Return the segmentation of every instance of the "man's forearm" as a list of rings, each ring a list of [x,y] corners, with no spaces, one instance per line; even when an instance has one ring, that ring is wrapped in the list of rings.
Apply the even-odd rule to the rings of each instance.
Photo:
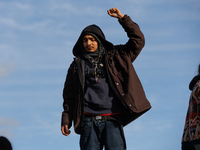
[[[140,49],[140,50],[144,47],[145,41],[144,34],[143,36],[142,30],[141,32],[139,25],[132,21],[132,20],[128,15],[124,15],[124,17],[120,19],[119,18],[119,22],[122,26],[126,32],[128,36],[131,40],[132,41],[134,42],[135,46],[136,49]]]

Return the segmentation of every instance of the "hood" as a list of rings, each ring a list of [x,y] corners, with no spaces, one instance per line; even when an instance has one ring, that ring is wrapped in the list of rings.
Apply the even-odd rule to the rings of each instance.
[[[96,25],[92,24],[94,25],[90,25],[85,28],[84,28],[79,37],[76,43],[73,48],[73,55],[77,57],[80,56],[82,56],[83,51],[82,50],[83,46],[82,45],[82,41],[83,35],[87,32],[95,34],[99,39],[104,47],[106,51],[112,50],[113,48],[113,44],[111,42],[107,41],[104,34],[100,28]]]
[[[198,75],[194,77],[191,81],[189,85],[189,89],[192,90],[193,90],[193,88],[195,85],[200,79],[200,75]]]

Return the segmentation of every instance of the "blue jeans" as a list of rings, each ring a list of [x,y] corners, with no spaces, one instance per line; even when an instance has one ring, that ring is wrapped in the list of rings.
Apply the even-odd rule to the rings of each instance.
[[[105,148],[105,150],[126,150],[126,146],[124,134],[122,125],[120,125],[117,121],[113,120],[106,120],[105,116],[103,120],[97,120],[93,118],[88,118],[84,117],[84,122],[82,128],[80,140],[80,146],[81,150],[102,150],[104,146]]]
[[[194,146],[196,150],[200,150],[200,144],[196,144],[198,145],[194,145]]]

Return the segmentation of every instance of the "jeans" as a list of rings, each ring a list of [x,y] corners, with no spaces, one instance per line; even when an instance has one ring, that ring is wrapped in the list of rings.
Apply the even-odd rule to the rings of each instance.
[[[84,117],[84,122],[81,130],[80,145],[81,150],[102,150],[104,146],[105,148],[105,150],[126,150],[126,146],[124,134],[122,126],[117,121],[113,120],[106,120],[105,116],[104,119],[100,120],[96,120],[95,118],[88,118]]]
[[[196,144],[198,145],[188,146],[186,146],[182,147],[182,150],[200,150],[200,144]]]
[[[194,146],[196,150],[200,150],[200,144],[196,145],[194,145]]]

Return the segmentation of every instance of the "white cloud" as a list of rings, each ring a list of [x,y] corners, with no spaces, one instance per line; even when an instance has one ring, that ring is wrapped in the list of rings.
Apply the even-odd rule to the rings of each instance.
[[[174,125],[173,126],[173,121],[171,120],[160,119],[158,120],[154,118],[154,120],[151,116],[151,118],[147,118],[146,114],[145,116],[141,116],[143,117],[136,120],[130,124],[124,127],[124,131],[125,131],[127,136],[132,136],[132,132],[133,133],[141,137],[141,136],[145,136],[147,134],[144,134],[148,131],[149,134],[152,134],[156,131],[157,132],[164,132],[168,130],[170,130],[172,129]]]
[[[85,9],[85,15],[94,16],[104,16],[106,13],[104,9],[97,7],[89,7]],[[94,14],[94,12],[95,12],[95,13]]]
[[[152,105],[156,104],[158,101],[159,100],[158,95],[155,95],[151,93],[148,95],[148,100],[150,101]]]
[[[0,117],[0,126],[3,127],[10,127],[14,126],[19,125],[19,122],[17,120],[10,118],[4,118]]]
[[[15,62],[20,58],[20,54],[14,49],[12,45],[8,45],[0,44],[0,80],[3,77],[8,76],[15,68]]]
[[[66,4],[61,5],[63,4],[54,4],[53,6],[53,10],[56,11],[61,10],[65,10],[72,13],[77,13],[78,12],[77,9],[70,4],[68,3],[64,3]]]
[[[4,77],[9,75],[14,69],[14,65],[12,64],[0,64],[0,80]]]
[[[38,22],[32,23],[19,23],[19,21],[14,20],[16,19],[10,18],[1,18],[0,21],[0,23],[5,25],[6,26],[11,27],[11,28],[23,31],[33,31],[31,32],[37,31],[37,30],[41,32],[41,29],[43,29],[43,32],[47,27],[48,25],[52,23],[52,20],[46,19],[48,20],[43,20]]]
[[[14,128],[19,125],[19,122],[16,120],[12,118],[6,118],[0,117],[0,134],[2,135],[10,138],[10,137],[14,136],[13,133]]]
[[[52,15],[54,16],[56,15],[57,17],[61,17],[61,16],[65,18],[66,17],[67,19],[72,18],[69,20],[75,19],[73,20],[78,19],[77,17],[85,16],[89,17],[87,16],[101,16],[106,14],[105,10],[100,7],[99,7],[95,5],[85,6],[86,5],[79,3],[81,4],[76,4],[72,5],[71,3],[64,3],[63,5],[55,3],[52,9],[53,10],[49,10]],[[67,22],[69,21],[67,20],[66,20]]]
[[[6,8],[10,7],[8,8],[14,8],[12,7],[19,9],[26,10],[31,8],[30,5],[26,4],[23,3],[23,4],[19,2],[11,2],[7,1],[5,2],[0,2],[0,6],[1,8],[8,7]]]
[[[27,4],[23,4],[18,2],[15,2],[13,3],[14,7],[24,10],[30,10],[31,8],[31,6]]]
[[[1,18],[0,21],[0,23],[5,25],[8,26],[18,28],[19,25],[16,23],[14,19],[5,18]]]
[[[168,44],[162,44],[152,45],[148,45],[144,48],[147,49],[149,49],[147,50],[152,52],[161,51],[167,51],[171,52],[169,51],[177,52],[182,51],[182,52],[190,50],[192,53],[192,51],[196,51],[196,49],[200,49],[200,44],[198,43],[172,43]],[[200,55],[200,50],[199,53]]]

